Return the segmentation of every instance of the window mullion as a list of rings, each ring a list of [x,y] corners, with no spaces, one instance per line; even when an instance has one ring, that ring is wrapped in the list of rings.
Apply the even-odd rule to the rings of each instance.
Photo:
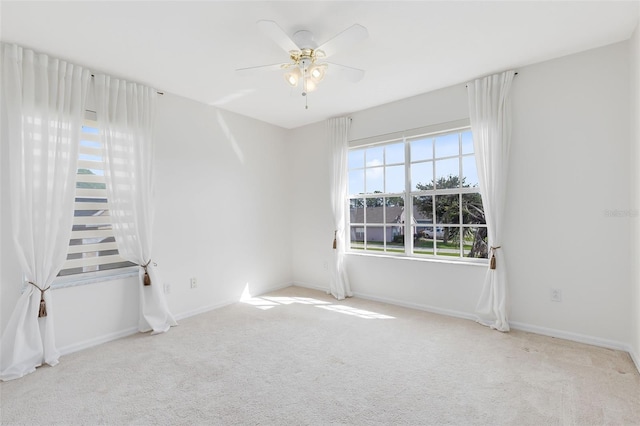
[[[405,255],[412,255],[414,250],[413,243],[413,237],[411,233],[411,226],[413,207],[411,192],[412,187],[411,176],[411,155],[409,142],[404,138],[403,138],[405,153],[405,174],[404,211],[405,215],[404,232],[404,239]]]

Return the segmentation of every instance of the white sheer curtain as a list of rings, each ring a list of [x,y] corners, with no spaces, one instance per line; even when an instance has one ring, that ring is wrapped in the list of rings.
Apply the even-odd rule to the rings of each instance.
[[[477,322],[500,331],[509,331],[507,312],[507,278],[504,251],[502,240],[511,133],[511,117],[510,90],[515,71],[507,71],[502,73],[475,80],[467,84],[470,118],[473,136],[476,162],[488,233],[490,265],[486,275],[482,292],[476,308]]]
[[[341,300],[352,295],[344,261],[346,233],[345,224],[346,220],[347,184],[348,180],[347,171],[348,132],[350,125],[350,118],[346,117],[328,119],[328,130],[332,164],[331,175],[331,198],[334,226],[334,255],[330,267],[330,292],[336,299]]]
[[[169,311],[164,294],[164,286],[152,257],[153,197],[153,149],[152,132],[157,93],[151,88],[102,75],[95,77],[96,114],[100,130],[100,135],[105,147],[105,179],[114,233],[120,255],[125,259],[139,265],[140,312],[139,331],[144,332],[152,330],[154,334],[165,332],[177,323]]]
[[[77,154],[85,100],[90,74],[88,70],[14,45],[1,44],[3,106],[6,110],[7,139],[1,142],[9,145],[10,159],[10,198],[13,235],[18,259],[26,281],[15,285],[26,285],[3,334],[1,343],[0,380],[12,380],[32,372],[44,362],[52,366],[57,364],[60,355],[55,345],[54,332],[54,309],[50,286],[65,262],[71,233],[74,207]]]

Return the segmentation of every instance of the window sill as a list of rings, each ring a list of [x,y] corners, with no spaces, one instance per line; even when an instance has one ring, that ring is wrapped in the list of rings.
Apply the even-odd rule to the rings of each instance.
[[[345,254],[351,256],[372,257],[377,258],[396,259],[400,260],[433,263],[460,265],[487,267],[489,263],[487,259],[480,259],[474,260],[463,258],[458,258],[460,260],[444,259],[433,257],[423,257],[400,255],[401,254],[395,255],[374,253],[370,253],[354,251],[346,251]]]
[[[131,266],[115,271],[100,271],[103,273],[97,273],[90,276],[84,276],[80,277],[71,275],[63,277],[59,277],[55,279],[50,288],[54,290],[92,284],[102,282],[128,278],[138,276],[139,270],[139,266]]]

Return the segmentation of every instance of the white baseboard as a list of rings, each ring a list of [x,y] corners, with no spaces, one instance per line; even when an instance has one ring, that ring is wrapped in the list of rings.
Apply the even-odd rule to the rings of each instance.
[[[290,285],[300,287],[312,289],[324,292],[327,294],[331,294],[330,293],[329,287],[323,287],[318,285],[302,282],[296,281]]]
[[[440,308],[428,305],[409,302],[383,297],[375,296],[359,292],[353,292],[354,296],[364,299],[385,303],[423,311],[447,316],[471,320],[475,319],[474,315],[469,313],[453,310]]]
[[[62,356],[66,355],[106,343],[115,340],[132,335],[138,332],[138,327],[133,327],[122,330],[87,340],[62,347],[58,349]]]
[[[635,365],[639,373],[640,373],[640,356],[635,352],[631,350],[630,349],[629,354]]]
[[[190,317],[204,313],[227,306],[238,302],[240,299],[232,299],[228,300],[214,304],[205,306],[178,314],[174,314],[174,318],[178,321]],[[292,286],[292,283],[281,284],[275,285],[264,290],[258,294],[252,294],[252,297],[256,297],[267,293],[275,291]]]
[[[208,305],[191,310],[183,312],[178,314],[174,314],[174,318],[178,321],[201,314],[217,309],[227,306],[236,302],[237,301],[231,300],[226,300],[228,301],[221,302],[214,304]]]
[[[511,322],[510,320],[509,324],[512,329],[529,332],[537,334],[591,345],[611,349],[619,350],[631,353],[629,345],[622,342],[586,335],[538,326],[517,322]]]
[[[405,307],[424,311],[439,314],[466,319],[474,319],[472,314],[451,310],[439,308],[432,306],[408,302],[390,298],[377,296],[355,291],[357,292],[352,292],[355,297],[378,302],[387,303],[393,305]],[[313,289],[329,293],[329,289],[327,288],[312,284],[301,282],[296,282],[292,284],[301,287]]]

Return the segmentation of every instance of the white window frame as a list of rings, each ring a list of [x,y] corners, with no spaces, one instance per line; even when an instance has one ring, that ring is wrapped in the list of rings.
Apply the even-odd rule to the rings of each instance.
[[[403,193],[366,193],[355,196],[348,195],[346,213],[346,247],[347,253],[368,256],[388,256],[415,259],[446,261],[486,265],[488,258],[472,258],[464,256],[464,240],[459,238],[459,256],[448,256],[438,255],[437,244],[434,237],[434,254],[423,254],[414,252],[413,230],[412,220],[404,220],[404,235],[410,235],[412,238],[405,238],[403,253],[387,249],[386,231],[384,231],[383,250],[367,250],[367,236],[366,229],[372,225],[367,223],[366,212],[366,200],[373,198],[385,198],[403,196],[405,210],[413,220],[413,202],[415,196],[432,196],[456,194],[459,198],[460,219],[461,218],[462,200],[462,194],[480,194],[480,187],[422,190],[416,191],[412,190],[411,179],[411,165],[424,161],[411,162],[410,141],[456,133],[461,133],[470,130],[470,119],[464,119],[456,121],[372,137],[349,141],[349,151],[357,149],[388,145],[403,142],[405,150],[405,189]],[[363,199],[365,204],[363,222],[356,222],[352,225],[364,228],[364,249],[352,249],[351,236],[350,205],[353,198]],[[486,228],[486,224],[439,224],[436,219],[436,203],[432,202],[433,231],[435,235],[438,228],[448,227],[453,228],[479,227]],[[432,144],[433,153],[431,159],[423,162],[431,161],[435,165],[435,161],[456,158],[460,160],[459,171],[463,170],[462,166],[463,158],[471,156],[475,158],[475,154],[465,154],[460,151],[457,155],[436,158],[435,144]],[[386,221],[386,209],[383,209],[383,221],[381,225],[385,230],[389,225]],[[433,178],[436,179],[436,168],[433,166]],[[385,163],[382,167],[394,165]],[[365,174],[367,168],[365,159]]]

